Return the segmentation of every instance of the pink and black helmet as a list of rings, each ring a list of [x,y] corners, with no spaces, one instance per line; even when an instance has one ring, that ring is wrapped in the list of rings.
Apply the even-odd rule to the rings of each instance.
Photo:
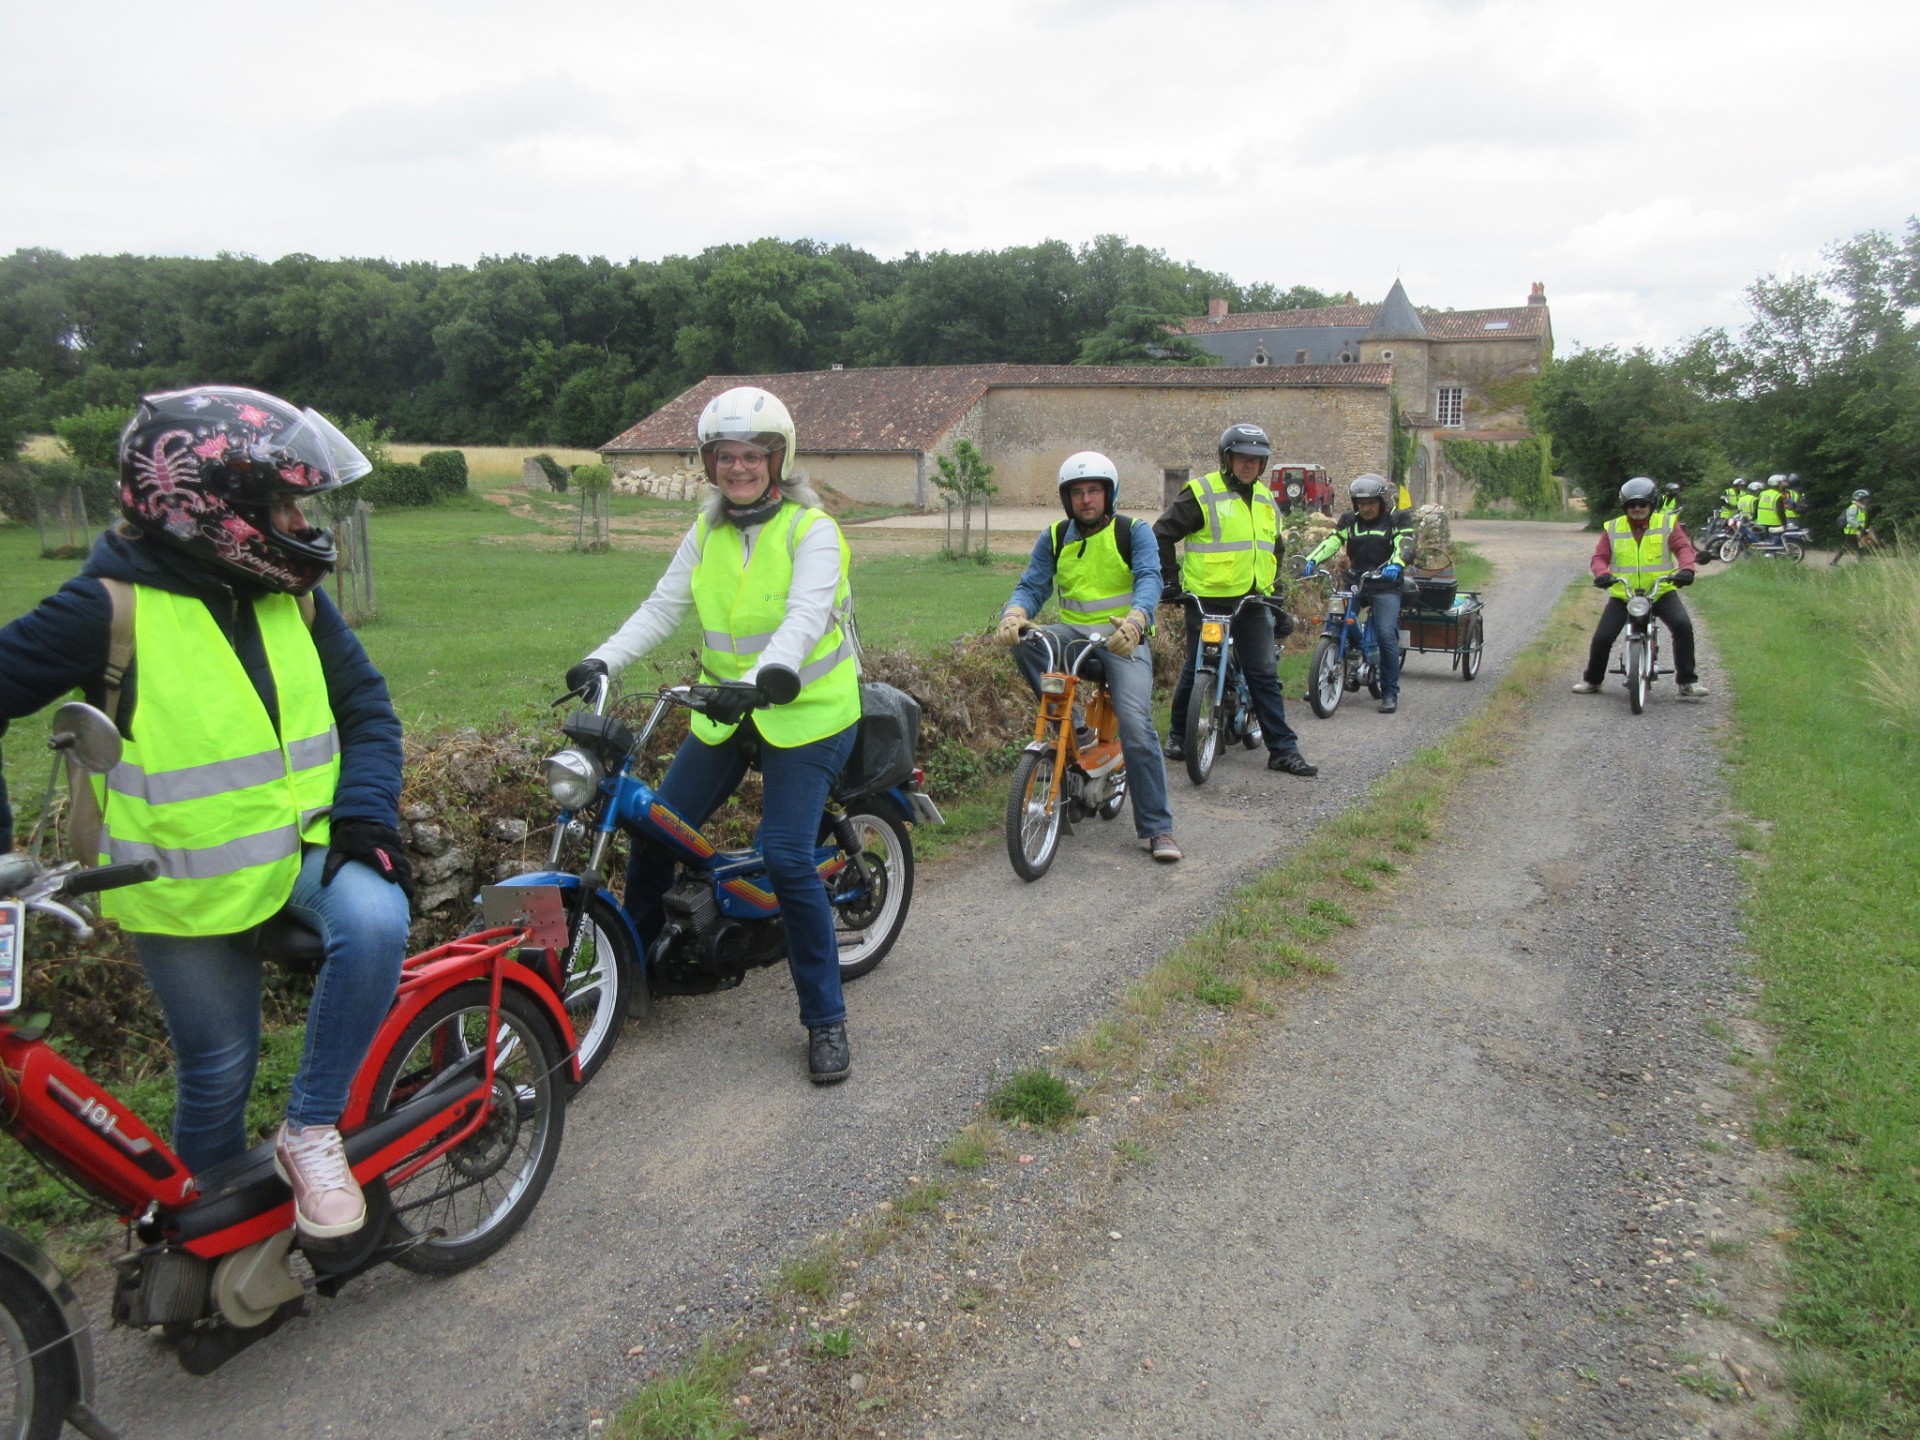
[[[362,477],[373,467],[363,454],[325,417],[261,392],[235,387],[205,386],[143,397],[119,441],[120,498],[123,514],[141,533],[269,590],[299,595],[312,590],[335,566],[336,553],[331,531],[310,526],[296,534],[277,530],[269,514],[277,499],[314,497]]]

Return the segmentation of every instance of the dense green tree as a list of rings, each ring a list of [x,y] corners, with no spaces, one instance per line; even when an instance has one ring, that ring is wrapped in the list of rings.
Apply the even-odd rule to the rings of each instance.
[[[1615,513],[1620,483],[1638,474],[1693,487],[1705,476],[1720,448],[1709,418],[1707,402],[1655,354],[1641,347],[1625,352],[1606,346],[1597,350],[1579,350],[1548,365],[1535,383],[1528,414],[1535,428],[1552,436],[1555,471],[1576,483],[1596,517]]]
[[[1169,326],[1180,318],[1141,305],[1120,304],[1109,314],[1106,326],[1083,341],[1074,363],[1084,365],[1166,365],[1203,366],[1213,364],[1215,357],[1188,338],[1169,333]]]
[[[40,426],[40,376],[25,368],[0,369],[0,465],[12,461],[18,454],[26,439]]]

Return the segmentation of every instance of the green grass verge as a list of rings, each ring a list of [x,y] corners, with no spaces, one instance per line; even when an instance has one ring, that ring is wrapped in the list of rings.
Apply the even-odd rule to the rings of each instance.
[[[1920,853],[1920,695],[1897,692],[1888,703],[1875,699],[1867,662],[1896,665],[1900,618],[1910,646],[1920,617],[1920,565],[1908,561],[1839,571],[1743,563],[1694,592],[1733,680],[1733,708],[1740,734],[1732,762],[1737,803],[1761,822],[1742,844],[1756,854],[1747,925],[1764,983],[1764,1015],[1778,1035],[1772,1066],[1778,1083],[1761,1136],[1803,1161],[1787,1182],[1792,1213],[1791,1286],[1776,1332],[1801,1354],[1795,1377],[1804,1435],[1830,1440],[1920,1435],[1920,895],[1913,858]]]

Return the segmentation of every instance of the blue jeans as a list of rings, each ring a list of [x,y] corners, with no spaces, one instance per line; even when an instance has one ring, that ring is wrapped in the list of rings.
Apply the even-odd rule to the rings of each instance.
[[[294,1125],[338,1124],[350,1086],[392,1001],[406,950],[410,909],[404,892],[359,862],[348,861],[327,887],[319,883],[327,847],[308,845],[287,907],[322,936],[326,954],[309,1007],[303,1053],[285,1113]],[[244,1116],[260,1052],[262,962],[224,936],[190,937],[136,934],[133,939],[145,974],[162,1007],[176,1059],[175,1152],[197,1174],[250,1148]]]
[[[790,748],[759,743],[764,792],[759,841],[786,930],[789,967],[798,994],[801,1024],[811,1027],[840,1023],[846,1019],[833,917],[824,884],[814,864],[827,795],[853,749],[855,725],[821,740]],[[717,746],[688,735],[658,788],[662,799],[691,824],[702,826],[738,785],[748,769],[748,750],[741,737],[754,735],[750,721]],[[662,898],[674,879],[675,860],[659,846],[636,839],[629,860],[624,903],[646,947],[651,947],[664,924]]]
[[[1144,642],[1125,658],[1103,653],[1098,657],[1115,709],[1137,836],[1144,839],[1173,832],[1164,762],[1150,713],[1153,681],[1150,652]],[[1022,643],[1014,648],[1015,661],[1037,696],[1045,655],[1040,645]],[[1060,623],[1042,627],[1063,641],[1080,638],[1096,628]]]
[[[1400,690],[1401,657],[1399,622],[1403,598],[1397,588],[1366,597],[1365,602],[1369,608],[1367,624],[1378,650],[1380,680],[1383,699],[1396,699]]]
[[[1231,641],[1271,755],[1299,751],[1299,739],[1286,720],[1282,695],[1277,677],[1275,636],[1271,611],[1264,605],[1247,605],[1232,626]],[[1171,726],[1177,733],[1182,731],[1192,690],[1200,641],[1200,628],[1188,606],[1185,662],[1172,697]],[[1227,613],[1239,597],[1203,597],[1200,605],[1210,613]]]

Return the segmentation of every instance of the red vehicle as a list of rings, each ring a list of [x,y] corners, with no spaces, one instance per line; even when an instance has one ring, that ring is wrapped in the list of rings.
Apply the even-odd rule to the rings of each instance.
[[[1273,466],[1269,476],[1269,483],[1283,514],[1291,513],[1295,506],[1327,515],[1332,514],[1334,490],[1325,466],[1309,464],[1283,464]]]
[[[88,936],[91,927],[70,902],[84,893],[152,878],[151,861],[89,869],[37,860],[44,819],[29,852],[0,857],[0,1125],[39,1159],[121,1215],[129,1230],[127,1249],[115,1258],[114,1323],[159,1331],[187,1371],[204,1374],[354,1276],[386,1261],[427,1275],[457,1272],[493,1254],[524,1222],[548,1181],[561,1141],[568,1088],[579,1075],[572,1029],[547,970],[523,961],[538,924],[489,929],[407,959],[395,1001],[353,1085],[340,1130],[368,1209],[363,1229],[338,1241],[309,1241],[295,1231],[291,1193],[275,1171],[270,1141],[196,1176],[138,1116],[11,1015],[23,991],[26,917],[36,911]],[[69,1422],[91,1437],[115,1433],[94,1411],[90,1329],[73,1292],[46,1257],[21,1236],[0,1227],[0,1435],[50,1440]],[[119,736],[106,716],[74,701],[55,715],[53,745],[72,756],[105,744],[117,759]],[[284,913],[260,926],[261,944],[278,956],[318,957],[319,937],[291,929]],[[312,1279],[289,1267],[288,1250],[303,1250]]]

